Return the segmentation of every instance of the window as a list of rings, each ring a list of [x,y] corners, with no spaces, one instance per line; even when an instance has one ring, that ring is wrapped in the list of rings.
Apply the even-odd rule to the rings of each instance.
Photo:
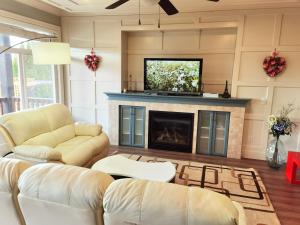
[[[31,41],[17,46],[4,54],[0,55],[0,105],[1,109],[0,114],[2,114],[17,111],[23,109],[33,108],[56,102],[57,102],[56,90],[57,84],[57,75],[55,66],[51,65],[34,65],[30,47]],[[1,35],[0,33],[0,51],[2,47],[7,47],[25,40],[27,39],[13,36]]]

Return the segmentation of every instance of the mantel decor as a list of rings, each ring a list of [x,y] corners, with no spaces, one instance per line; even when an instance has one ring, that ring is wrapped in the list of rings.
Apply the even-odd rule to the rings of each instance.
[[[228,82],[226,79],[226,82],[224,92],[222,95],[223,98],[231,98],[231,96],[228,90]]]
[[[286,152],[284,148],[284,146],[281,140],[280,141],[280,136],[287,135],[291,135],[292,132],[295,127],[295,123],[290,120],[289,115],[289,114],[295,110],[293,104],[288,104],[287,106],[283,106],[279,114],[279,116],[271,115],[269,116],[268,120],[269,132],[273,135],[274,139],[270,141],[270,142],[267,148],[266,154],[266,158],[270,167],[273,168],[280,168],[283,163],[285,162],[286,158]]]
[[[284,71],[286,67],[286,61],[284,57],[279,57],[279,52],[275,49],[271,54],[271,56],[268,56],[264,59],[263,64],[263,68],[266,73],[269,77],[275,77]]]
[[[98,56],[96,54],[93,48],[92,47],[91,54],[86,55],[84,59],[85,64],[90,70],[94,72],[98,69],[101,58]]]

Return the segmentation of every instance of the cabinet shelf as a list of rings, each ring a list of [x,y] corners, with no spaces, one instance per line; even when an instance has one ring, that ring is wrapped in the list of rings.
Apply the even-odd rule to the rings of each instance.
[[[222,131],[226,129],[222,127],[222,128],[217,127],[214,129],[218,130],[222,130]],[[201,129],[205,129],[209,130],[211,128],[209,127],[201,127]]]

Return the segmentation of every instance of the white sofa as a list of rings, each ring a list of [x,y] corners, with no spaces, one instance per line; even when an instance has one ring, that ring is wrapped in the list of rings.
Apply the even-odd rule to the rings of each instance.
[[[78,167],[50,163],[36,165],[29,168],[21,175],[18,185],[20,190],[18,200],[27,225],[103,225],[155,225],[245,225],[246,222],[243,208],[237,203],[235,203],[225,196],[211,191],[194,187],[190,187],[172,184],[129,179],[123,179],[115,181],[108,175],[100,172]]]
[[[37,109],[7,114],[0,117],[0,145],[5,149],[12,149],[16,158],[23,159],[35,162],[60,162],[66,164],[89,167],[100,159],[106,156],[108,152],[109,142],[107,135],[102,130],[101,125],[94,125],[74,123],[71,113],[65,105],[61,104],[54,104],[43,107]]]
[[[233,202],[226,196],[206,189],[202,189],[198,187],[190,187],[168,183],[155,182],[142,180],[126,179],[122,179],[113,182],[108,188],[105,194],[103,202],[104,208],[104,225],[126,225],[130,224],[147,225],[237,225],[246,225],[246,219],[243,208],[240,204]]]
[[[111,176],[98,171],[94,171],[86,168],[50,163],[33,166],[25,171],[20,178],[18,184],[20,191],[18,197],[19,203],[27,225],[103,225],[103,208],[102,204],[104,193],[113,180]]]
[[[25,225],[23,217],[18,204],[17,198],[18,192],[19,194],[17,183],[18,185],[18,180],[20,176],[24,171],[26,169],[30,166],[28,163],[19,160],[13,159],[8,159],[2,158],[0,161],[0,224],[7,225]]]

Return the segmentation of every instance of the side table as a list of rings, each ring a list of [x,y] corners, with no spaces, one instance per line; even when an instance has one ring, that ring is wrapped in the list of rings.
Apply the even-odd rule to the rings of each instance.
[[[293,184],[300,184],[300,180],[298,180],[296,179],[297,169],[300,169],[300,152],[288,152],[288,157],[286,167],[286,175],[288,179],[289,182]]]

